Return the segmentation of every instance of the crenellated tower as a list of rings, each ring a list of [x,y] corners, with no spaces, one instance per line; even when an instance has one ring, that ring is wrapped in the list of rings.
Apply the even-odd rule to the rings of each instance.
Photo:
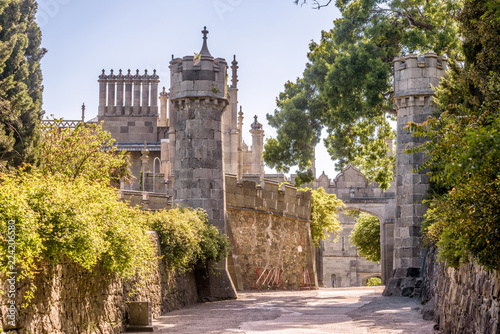
[[[414,172],[424,161],[425,157],[424,153],[406,153],[404,151],[424,142],[426,138],[415,138],[405,128],[409,122],[422,123],[432,114],[435,107],[433,100],[434,91],[431,87],[437,87],[447,68],[447,59],[432,53],[426,53],[420,57],[414,54],[396,58],[393,62],[394,66],[394,82],[395,90],[393,103],[397,112],[396,181],[396,196],[394,242],[394,269],[393,275],[384,293],[388,295],[395,294],[412,295],[416,282],[416,278],[420,276],[423,260],[423,251],[421,240],[420,226],[427,208],[422,202],[425,196],[430,180],[426,170]]]
[[[210,222],[223,233],[227,232],[225,216],[225,180],[223,167],[224,155],[222,140],[222,116],[229,103],[227,97],[226,84],[227,62],[222,58],[215,58],[210,54],[207,44],[207,33],[206,26],[203,32],[203,45],[199,55],[171,59],[171,82],[170,97],[175,115],[175,161],[173,190],[174,204],[198,208],[203,208],[207,212]],[[225,261],[215,268],[219,275],[210,274],[200,292],[203,298],[236,298],[236,292],[227,270],[227,265]]]

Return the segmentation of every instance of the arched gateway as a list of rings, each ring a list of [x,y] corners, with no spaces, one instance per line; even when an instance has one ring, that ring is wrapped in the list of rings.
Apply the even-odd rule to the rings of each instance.
[[[393,183],[385,193],[373,182],[369,182],[365,176],[355,167],[350,164],[331,181],[324,172],[314,183],[314,189],[323,187],[327,193],[334,194],[345,203],[343,210],[356,210],[370,214],[378,218],[381,224],[381,264],[375,264],[358,257],[355,248],[349,245],[349,236],[354,224],[354,220],[340,213],[339,218],[344,228],[338,241],[334,243],[332,238],[326,239],[319,251],[318,268],[318,278],[327,286],[333,274],[336,278],[336,286],[362,285],[362,281],[380,272],[383,284],[389,279],[393,268],[394,220],[395,187]]]

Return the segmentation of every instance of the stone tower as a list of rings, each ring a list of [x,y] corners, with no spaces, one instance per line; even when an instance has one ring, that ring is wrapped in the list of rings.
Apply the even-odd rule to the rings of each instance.
[[[170,64],[171,74],[171,83],[170,98],[173,105],[175,116],[175,141],[174,204],[205,209],[212,224],[218,228],[222,233],[226,233],[224,181],[222,135],[221,129],[222,115],[228,104],[226,85],[227,62],[223,59],[212,57],[207,46],[207,33],[206,26],[203,32],[203,45],[199,55],[173,59]],[[202,283],[198,285],[201,298],[213,299],[236,298],[236,293],[228,273],[225,260],[210,272],[212,273]],[[213,274],[214,269],[217,273]]]
[[[258,122],[258,116],[254,116],[254,121],[251,125],[250,133],[252,134],[252,174],[258,174],[261,180],[264,178],[264,163],[262,154],[264,142],[264,132],[262,124]]]
[[[384,294],[389,295],[396,295],[401,294],[407,296],[412,295],[416,284],[416,278],[420,276],[423,260],[423,249],[421,243],[420,226],[427,207],[422,203],[430,182],[427,170],[414,172],[423,163],[425,158],[423,153],[408,154],[403,151],[422,143],[426,139],[413,137],[411,133],[404,129],[409,122],[422,123],[431,115],[434,107],[433,102],[433,87],[438,87],[441,77],[445,75],[447,60],[433,53],[427,53],[420,57],[413,54],[403,57],[399,57],[394,60],[394,83],[395,87],[394,104],[397,111],[396,185],[396,195],[394,249],[394,267],[393,276],[387,285]]]

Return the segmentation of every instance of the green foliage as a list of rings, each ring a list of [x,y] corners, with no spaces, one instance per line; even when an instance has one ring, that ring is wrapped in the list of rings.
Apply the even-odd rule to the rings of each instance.
[[[355,219],[356,223],[350,237],[351,242],[358,248],[359,254],[361,256],[372,262],[379,262],[381,259],[380,234],[380,223],[379,219],[372,215],[364,213],[360,213]]]
[[[311,212],[311,223],[310,227],[313,242],[316,246],[320,246],[320,240],[325,240],[329,233],[338,236],[338,235],[342,229],[336,213],[344,206],[343,202],[337,198],[334,194],[327,194],[323,188],[320,188],[316,190],[311,190],[312,195]],[[299,190],[308,191],[307,187]]]
[[[380,278],[376,277],[373,277],[369,279],[367,283],[367,286],[381,286],[382,284],[382,282]]]
[[[159,233],[162,252],[171,268],[180,268],[184,270],[190,269],[199,261],[205,265],[211,262],[218,262],[226,257],[229,247],[229,242],[225,236],[219,233],[216,227],[210,225],[205,211],[198,209],[190,209],[177,207],[173,209],[160,211],[150,216],[150,223],[152,228]]]
[[[45,258],[56,264],[66,257],[86,269],[91,270],[99,263],[111,273],[116,273],[123,277],[129,277],[137,272],[147,272],[154,254],[154,247],[146,227],[146,221],[141,212],[120,201],[115,190],[107,185],[82,178],[71,179],[61,174],[46,174],[33,170],[29,173],[21,169],[16,173],[0,174],[0,220],[5,223],[0,225],[0,271],[4,273],[10,271],[21,270],[24,277],[32,278],[40,261]],[[15,222],[15,252],[8,248],[7,240],[8,232],[7,221]],[[14,255],[16,263],[14,269],[8,265],[8,255]]]
[[[426,137],[429,141],[409,152],[425,152],[429,158],[421,168],[430,168],[431,190],[427,204],[429,208],[425,216],[424,231],[427,238],[436,243],[440,248],[439,258],[449,266],[456,267],[473,259],[488,269],[500,269],[500,114],[498,109],[500,101],[500,61],[492,49],[500,45],[500,22],[497,18],[500,7],[495,1],[485,0],[477,1],[465,1],[464,7],[458,18],[464,33],[464,51],[466,61],[463,67],[453,63],[448,76],[442,83],[436,93],[436,100],[441,113],[421,124],[409,124],[408,128],[413,131],[415,136]]]
[[[456,22],[453,18],[460,7],[460,1],[422,0],[383,1],[361,0],[337,0],[336,5],[342,13],[342,18],[335,21],[333,30],[322,32],[321,42],[310,43],[309,61],[302,77],[293,82],[286,82],[284,92],[277,98],[277,108],[273,115],[267,116],[270,125],[277,129],[277,139],[269,139],[265,146],[264,161],[271,167],[287,172],[290,166],[297,165],[302,173],[311,166],[315,146],[319,141],[322,129],[326,129],[328,136],[324,142],[332,159],[337,161],[336,167],[343,170],[350,162],[359,167],[368,178],[380,183],[380,188],[387,189],[392,178],[393,157],[387,157],[388,149],[385,138],[395,138],[389,122],[394,110],[392,105],[393,87],[393,77],[392,60],[398,55],[410,52],[420,53],[431,51],[456,55],[460,41]]]
[[[121,179],[131,179],[132,177],[129,167],[129,157],[125,151],[117,152],[110,134],[102,129],[102,125],[92,124],[79,124],[75,129],[65,128],[63,129],[59,128],[60,121],[56,120],[55,122],[47,126],[44,130],[40,159],[42,170],[47,173],[61,173],[73,179],[80,177],[94,180],[119,183]]]
[[[42,92],[40,61],[47,50],[40,48],[41,34],[35,20],[35,15],[37,6],[35,0],[15,0],[0,2],[0,139],[0,165],[18,166],[24,162],[35,163],[38,153],[37,148],[40,137],[40,127]]]

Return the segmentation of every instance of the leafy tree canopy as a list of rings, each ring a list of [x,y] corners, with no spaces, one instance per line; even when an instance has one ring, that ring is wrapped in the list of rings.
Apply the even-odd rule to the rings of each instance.
[[[380,234],[380,222],[378,218],[372,215],[365,213],[359,213],[359,212],[354,215],[356,223],[350,237],[351,242],[358,248],[359,254],[361,256],[372,262],[379,262],[381,259]]]
[[[125,151],[118,152],[114,145],[114,141],[109,133],[103,130],[101,124],[79,124],[75,129],[67,128],[63,129],[59,128],[59,121],[57,120],[45,127],[41,147],[40,161],[42,170],[46,173],[61,173],[73,179],[83,177],[88,179],[119,183],[121,179],[130,179],[133,177],[129,169],[129,157]]]
[[[409,128],[417,135],[430,139],[412,152],[425,152],[431,157],[421,168],[430,167],[431,189],[427,203],[429,208],[425,217],[424,228],[426,236],[440,247],[440,259],[446,261],[447,265],[456,267],[463,263],[468,262],[471,256],[487,269],[500,268],[500,115],[499,111],[500,97],[500,60],[496,51],[500,46],[500,6],[497,0],[467,0],[457,18],[464,36],[463,51],[466,63],[452,63],[451,69],[437,90],[435,100],[439,107],[439,113],[422,124],[410,124]]]
[[[330,234],[339,236],[338,235],[342,229],[336,213],[344,206],[343,202],[337,198],[334,194],[328,194],[322,187],[316,190],[312,190],[305,188],[299,190],[305,191],[309,190],[312,192],[311,215],[311,222],[310,226],[313,243],[318,247],[320,244],[320,240],[324,240]]]
[[[388,150],[386,138],[395,138],[388,120],[394,112],[391,100],[393,93],[393,75],[392,60],[398,55],[408,53],[434,52],[451,56],[457,55],[459,44],[458,26],[454,18],[462,3],[457,0],[409,0],[387,1],[365,0],[337,0],[336,4],[343,16],[334,22],[334,28],[329,31],[323,31],[321,40],[310,44],[307,63],[302,77],[293,82],[286,82],[284,90],[277,99],[277,108],[274,113],[266,115],[270,125],[277,129],[277,137],[269,139],[265,144],[264,161],[271,167],[288,173],[290,166],[298,165],[300,174],[295,184],[312,182],[312,174],[305,171],[311,166],[315,147],[319,142],[322,129],[326,129],[328,135],[324,142],[333,161],[337,160],[336,167],[341,170],[350,162],[358,166],[367,177],[378,182],[383,189],[387,189],[392,178],[393,159],[387,156]]]

